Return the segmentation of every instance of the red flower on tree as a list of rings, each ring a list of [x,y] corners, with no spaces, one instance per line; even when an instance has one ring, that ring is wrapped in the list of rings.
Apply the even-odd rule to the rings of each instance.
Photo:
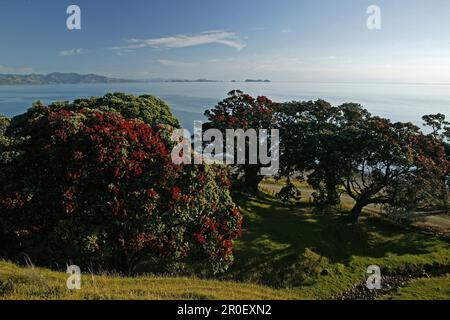
[[[118,114],[83,109],[77,112],[65,110],[53,111],[46,109],[45,114],[29,121],[25,129],[30,138],[20,146],[23,158],[11,168],[14,183],[0,193],[0,223],[7,225],[20,239],[17,251],[27,251],[33,260],[45,264],[65,263],[69,251],[80,266],[93,263],[127,273],[139,261],[136,257],[161,257],[163,262],[177,259],[181,262],[188,261],[191,254],[202,253],[215,272],[224,271],[233,261],[230,244],[240,231],[242,217],[236,213],[228,188],[223,182],[227,179],[222,167],[190,166],[179,166],[172,164],[169,149],[170,144],[162,137],[171,135],[161,126],[153,128],[141,121],[124,119]]]

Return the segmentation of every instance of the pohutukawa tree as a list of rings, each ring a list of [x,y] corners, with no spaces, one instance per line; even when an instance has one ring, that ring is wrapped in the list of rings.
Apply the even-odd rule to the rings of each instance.
[[[343,164],[342,147],[346,145],[340,139],[337,128],[337,120],[340,115],[340,109],[323,100],[303,102],[290,102],[282,105],[277,116],[278,123],[281,129],[281,164],[283,176],[305,179],[315,189],[314,198],[316,206],[322,210],[339,203],[340,199],[337,189],[340,181],[340,173]]]
[[[164,137],[168,135],[163,126],[150,126],[139,120],[127,120],[117,113],[103,112],[87,109],[73,111],[41,107],[36,117],[27,117],[16,137],[21,140],[16,146],[17,155],[12,162],[2,167],[2,181],[0,187],[0,223],[4,240],[0,245],[2,251],[12,256],[20,252],[28,253],[32,260],[47,265],[64,265],[69,262],[82,266],[102,267],[128,273],[141,261],[150,259],[166,266],[181,263],[189,265],[209,263],[214,272],[224,271],[233,261],[233,240],[240,235],[242,218],[230,196],[226,172],[220,166],[176,166],[171,162],[169,146]]]
[[[120,93],[109,93],[102,97],[94,97],[87,99],[78,99],[72,102],[56,102],[46,106],[42,103],[38,101],[28,111],[22,115],[17,116],[13,118],[9,130],[13,132],[20,132],[22,126],[27,126],[29,120],[44,115],[50,111],[68,110],[71,111],[79,111],[83,109],[90,109],[105,112],[115,112],[121,114],[124,119],[139,119],[151,126],[162,125],[178,128],[180,127],[178,120],[173,115],[168,105],[163,101],[151,95],[143,95],[138,97],[130,94]]]
[[[340,194],[343,190],[356,201],[350,215],[353,221],[357,221],[363,209],[370,204],[386,205],[397,210],[413,210],[418,207],[432,206],[440,196],[439,192],[442,188],[442,176],[448,173],[448,163],[441,140],[433,135],[424,135],[417,126],[406,123],[392,123],[388,120],[374,117],[359,105],[350,103],[335,107],[324,101],[320,100],[314,102],[292,102],[283,104],[277,115],[279,125],[283,129],[281,135],[281,163],[283,170],[282,175],[289,177],[294,176],[306,179],[315,190],[315,204],[322,210],[340,203]],[[443,128],[442,123],[436,123],[435,128]],[[441,117],[437,119],[442,122]]]
[[[430,206],[439,195],[442,175],[446,172],[448,165],[443,147],[440,142],[431,136],[423,134],[419,128],[409,123],[392,123],[386,119],[374,117],[370,119],[355,138],[348,156],[351,166],[343,180],[343,185],[346,191],[356,202],[351,212],[352,221],[357,221],[363,208],[371,204],[382,204],[399,208],[405,211],[412,211],[421,206]]]
[[[226,129],[242,130],[245,132],[249,129],[259,130],[262,129],[267,129],[269,134],[271,129],[277,128],[275,118],[275,114],[279,106],[279,104],[272,101],[266,97],[262,96],[255,98],[238,90],[235,90],[228,93],[228,97],[219,103],[213,108],[205,112],[205,116],[207,117],[209,122],[203,126],[204,130],[212,128],[220,130],[225,135]],[[236,176],[242,177],[242,185],[250,191],[254,192],[258,190],[258,186],[264,177],[259,173],[263,166],[260,161],[258,152],[257,160],[258,164],[250,164],[248,160],[250,156],[246,156],[246,164],[240,164],[234,165]],[[246,153],[250,152],[249,142],[246,138]]]

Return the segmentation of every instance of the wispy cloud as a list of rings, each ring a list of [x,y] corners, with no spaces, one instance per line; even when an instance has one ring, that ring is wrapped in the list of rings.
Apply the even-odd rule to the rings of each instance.
[[[294,31],[294,30],[290,28],[285,28],[287,29],[283,29],[282,28],[281,33],[293,33]]]
[[[131,39],[127,41],[128,45],[125,46],[113,47],[112,50],[125,50],[149,47],[158,48],[179,48],[188,47],[211,44],[220,44],[234,48],[241,51],[246,45],[246,44],[236,33],[223,31],[218,31],[210,31],[204,32],[194,35],[179,35],[167,37],[146,39]]]
[[[59,55],[62,56],[72,56],[84,54],[87,52],[85,50],[81,48],[77,48],[77,49],[64,50],[59,52]]]
[[[196,64],[187,62],[181,61],[172,60],[164,59],[161,59],[157,60],[161,65],[175,67],[189,67],[196,66],[194,65]]]

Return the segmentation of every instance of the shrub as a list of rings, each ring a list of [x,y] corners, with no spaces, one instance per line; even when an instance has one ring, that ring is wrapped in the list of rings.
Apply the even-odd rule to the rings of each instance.
[[[32,260],[45,265],[63,265],[68,262],[83,266],[94,266],[111,269],[121,272],[130,272],[142,260],[152,258],[166,267],[174,263],[187,263],[193,259],[201,263],[208,262],[214,272],[224,271],[233,261],[233,240],[240,235],[242,219],[229,194],[226,174],[222,167],[196,166],[176,166],[172,164],[167,142],[162,138],[168,135],[163,126],[151,127],[140,120],[127,120],[116,113],[83,109],[79,111],[59,110],[41,106],[37,117],[29,119],[21,129],[21,135],[28,137],[16,146],[21,153],[3,172],[6,177],[0,187],[0,221],[8,238],[9,253],[27,252]]]
[[[277,195],[277,198],[281,200],[281,201],[285,203],[289,203],[292,200],[296,202],[300,201],[301,199],[301,192],[295,185],[290,182],[285,185],[287,186],[282,187],[280,191]]]

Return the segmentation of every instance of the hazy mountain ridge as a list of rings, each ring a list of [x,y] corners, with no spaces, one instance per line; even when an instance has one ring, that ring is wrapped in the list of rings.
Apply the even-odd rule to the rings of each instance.
[[[92,74],[63,73],[51,73],[46,75],[40,74],[16,75],[18,74],[0,74],[0,85],[28,85],[37,84],[35,85],[44,84],[78,84],[101,83],[113,83],[138,82],[140,81],[125,79],[113,78]]]

